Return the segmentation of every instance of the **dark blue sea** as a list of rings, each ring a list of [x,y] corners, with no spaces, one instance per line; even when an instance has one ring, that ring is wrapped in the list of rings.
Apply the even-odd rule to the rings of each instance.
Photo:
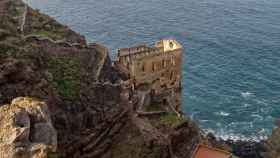
[[[144,43],[152,45],[154,41],[164,38],[175,38],[184,46],[183,65],[183,111],[199,123],[202,128],[208,131],[212,131],[225,138],[260,139],[268,135],[273,127],[275,118],[280,117],[280,0],[26,0],[31,5],[50,15],[85,36],[91,42],[97,42],[106,45],[111,51],[111,56],[114,57],[117,48],[131,46]]]

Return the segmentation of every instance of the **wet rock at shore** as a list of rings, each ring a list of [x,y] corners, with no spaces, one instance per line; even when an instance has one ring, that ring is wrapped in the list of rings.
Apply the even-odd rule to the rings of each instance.
[[[267,150],[268,151],[264,153],[264,157],[267,158],[280,158],[280,127],[278,123],[278,127],[274,128],[272,132],[272,134],[265,143],[265,146]]]
[[[121,86],[115,83],[125,76],[112,67],[112,63],[107,51],[97,44],[87,45],[84,37],[74,32],[67,27],[60,24],[50,17],[28,7],[27,15],[24,29],[21,33],[18,29],[21,24],[25,6],[21,0],[2,0],[0,6],[0,28],[0,158],[46,158],[48,153],[58,151],[60,157],[70,158],[74,157],[81,158],[97,157],[104,158],[122,158],[133,157],[144,158],[148,157],[161,158],[166,157],[189,158],[197,145],[201,143],[221,149],[227,150],[232,152],[241,158],[260,158],[263,151],[262,144],[254,142],[217,141],[214,135],[205,138],[202,132],[193,121],[180,118],[173,114],[164,115],[158,118],[152,118],[136,115],[136,111],[127,111],[127,102],[120,102],[120,96]],[[267,146],[270,152],[265,152],[266,158],[279,158],[279,144],[280,130],[276,130],[268,141]],[[20,96],[32,96],[44,101],[48,104],[29,98],[16,98]],[[1,106],[1,105],[12,102],[11,104]]]

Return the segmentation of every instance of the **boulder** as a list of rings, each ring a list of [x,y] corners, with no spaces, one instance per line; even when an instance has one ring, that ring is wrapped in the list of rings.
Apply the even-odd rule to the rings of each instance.
[[[13,100],[10,105],[5,105],[0,107],[0,158],[47,158],[48,152],[56,152],[57,148],[57,134],[52,124],[47,105],[43,102],[41,102],[32,98],[25,98],[21,97]]]
[[[262,157],[267,158],[280,158],[280,127],[278,127],[273,129],[272,134],[266,141],[265,145],[267,150],[263,155],[265,155]]]

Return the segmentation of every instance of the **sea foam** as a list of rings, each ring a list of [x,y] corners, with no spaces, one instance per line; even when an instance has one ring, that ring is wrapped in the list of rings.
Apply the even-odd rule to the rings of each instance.
[[[241,134],[232,133],[231,131],[226,131],[222,129],[220,131],[216,131],[212,129],[206,129],[203,131],[207,134],[211,133],[215,135],[217,139],[224,140],[224,141],[229,140],[231,140],[235,142],[240,141],[248,141],[259,142],[268,138],[266,134],[264,133],[266,133],[265,129],[261,129],[263,130],[258,133],[259,134],[249,136]]]
[[[251,97],[253,94],[254,93],[248,92],[242,92],[241,95],[242,97],[247,98]]]

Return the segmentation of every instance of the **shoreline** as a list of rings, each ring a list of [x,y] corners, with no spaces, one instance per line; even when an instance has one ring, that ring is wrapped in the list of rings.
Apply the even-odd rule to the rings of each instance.
[[[255,96],[254,95],[254,94],[247,91],[242,92],[240,95],[246,97],[250,96],[251,95]],[[116,53],[117,48],[113,48],[115,49],[110,49],[110,57],[115,57],[116,56],[115,51]],[[86,36],[87,41],[89,41],[90,37],[89,39],[89,36]],[[270,132],[269,133],[266,135],[270,135],[272,133]],[[258,137],[259,136],[255,136],[258,138],[253,138],[255,139],[259,138]],[[273,129],[271,128],[269,128],[270,131]],[[218,133],[220,132],[216,132],[214,133]],[[95,36],[91,37],[94,38],[94,37]],[[252,137],[254,137],[253,134]],[[78,32],[81,33],[83,32]],[[110,43],[109,41],[108,43]],[[112,52],[113,51],[115,52]]]
[[[158,113],[142,113],[141,117],[136,108],[139,103],[144,105],[146,94],[144,93],[140,99],[133,95],[129,95],[134,88],[134,83],[131,89],[125,87],[126,76],[112,64],[112,60],[109,56],[106,48],[97,44],[87,44],[85,38],[65,26],[58,23],[53,19],[30,8],[30,13],[23,12],[26,17],[25,29],[30,38],[25,38],[14,28],[9,26],[15,23],[2,27],[6,30],[0,37],[10,43],[2,54],[0,68],[4,71],[0,75],[1,85],[5,91],[0,91],[0,95],[5,92],[4,98],[0,100],[3,105],[11,102],[10,106],[18,108],[17,104],[13,104],[13,99],[20,96],[30,96],[43,100],[42,104],[50,109],[46,115],[50,115],[49,124],[53,123],[60,137],[53,141],[54,146],[58,144],[58,151],[65,157],[74,156],[79,157],[91,155],[95,156],[113,154],[117,156],[125,154],[132,155],[137,152],[144,157],[154,155],[158,157],[179,157],[186,157],[190,155],[197,144],[204,144],[233,152],[241,158],[263,158],[262,153],[269,151],[266,147],[267,142],[274,144],[277,139],[268,139],[257,141],[239,140],[223,140],[215,134],[205,132],[199,128],[197,123],[184,114],[185,117],[181,118],[180,107],[168,107],[166,111]],[[161,49],[170,51],[179,44],[171,40],[163,40],[156,44],[158,49],[140,47],[144,49],[152,50],[159,54]],[[25,108],[32,108],[32,99],[22,98]],[[15,15],[11,14],[4,18],[11,19],[20,14],[16,10]],[[124,48],[122,53],[129,56],[130,48]],[[18,141],[32,141],[26,133],[28,137]],[[13,123],[13,119],[2,123]],[[28,124],[37,122],[31,119]],[[149,84],[144,85],[143,89],[148,88]],[[35,102],[39,107],[42,103]],[[37,37],[32,34],[41,34]],[[20,7],[22,2],[18,0]],[[142,150],[138,151],[139,145]],[[73,45],[67,43],[78,43]],[[167,48],[165,44],[170,44]],[[8,113],[13,117],[13,113]],[[277,150],[272,147],[272,151]],[[174,80],[178,81],[179,77]]]

